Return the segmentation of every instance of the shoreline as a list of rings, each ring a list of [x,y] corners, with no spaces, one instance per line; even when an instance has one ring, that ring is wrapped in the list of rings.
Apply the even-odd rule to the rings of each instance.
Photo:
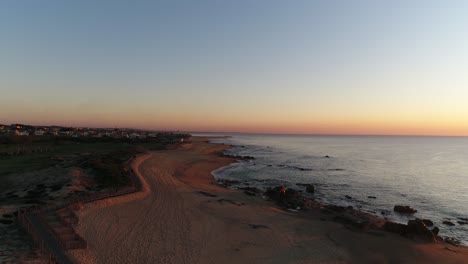
[[[317,197],[317,186],[325,185],[323,182],[319,183],[304,183],[300,181],[290,181],[283,184],[299,192],[305,200],[310,200],[315,207],[328,207],[334,210],[345,210],[349,209],[368,218],[372,218],[379,222],[392,224],[384,231],[399,233],[403,233],[407,236],[421,236],[421,234],[414,234],[413,230],[406,230],[408,224],[414,224],[414,221],[418,221],[418,225],[423,224],[427,226],[427,231],[432,231],[435,227],[433,239],[439,242],[443,241],[454,246],[468,247],[468,242],[464,239],[463,235],[455,236],[445,232],[447,225],[453,226],[450,221],[456,223],[457,220],[460,225],[466,224],[466,218],[456,217],[452,219],[446,218],[442,221],[433,220],[430,215],[413,215],[417,211],[403,203],[394,203],[391,209],[378,209],[367,207],[366,209],[360,206],[359,203],[349,203],[349,201],[358,201],[354,196],[352,197],[346,193],[342,194],[342,202],[329,200],[326,195],[322,194]],[[239,155],[239,153],[244,153],[250,156],[249,152],[242,151],[224,155],[235,158],[238,161],[232,164],[218,169],[212,172],[213,175],[221,185],[225,181],[224,186],[235,190],[243,190],[256,189],[256,195],[264,197],[267,192],[273,188],[278,188],[282,185],[279,183],[274,184],[267,179],[257,180],[253,174],[248,179],[238,178],[235,173],[234,176],[223,174],[223,170],[239,167],[245,170],[249,170],[249,161],[255,159],[252,157]],[[313,170],[295,166],[279,165],[271,163],[265,163],[269,167],[278,167],[282,168],[286,167],[303,171]],[[215,142],[214,144],[219,144],[228,145],[232,148],[245,148],[245,145],[235,145],[224,142]],[[311,186],[312,192],[307,191],[306,186]],[[377,199],[377,196],[366,196],[370,199]],[[238,174],[240,169],[233,169]],[[383,228],[383,224],[379,224],[379,228]],[[393,218],[388,215],[394,213]],[[442,231],[439,233],[439,226]],[[423,238],[426,234],[422,234]]]
[[[294,213],[275,207],[271,201],[267,201],[259,197],[246,195],[240,191],[224,188],[217,184],[212,172],[235,162],[233,158],[222,157],[218,154],[232,146],[207,143],[210,139],[206,137],[193,137],[191,143],[183,145],[174,150],[154,151],[137,169],[148,182],[149,192],[147,196],[119,203],[110,201],[100,208],[91,206],[79,212],[80,220],[77,230],[88,242],[89,247],[85,250],[75,250],[71,252],[82,263],[138,262],[140,260],[157,260],[158,256],[165,256],[163,260],[169,263],[181,263],[185,262],[211,263],[216,262],[237,263],[243,261],[262,261],[267,263],[314,262],[384,262],[389,260],[421,263],[431,261],[450,263],[461,263],[468,258],[468,250],[464,247],[456,247],[443,243],[421,243],[386,232],[370,232],[344,226],[332,220],[329,214],[313,208],[304,212]],[[142,251],[133,249],[131,245],[147,249]]]

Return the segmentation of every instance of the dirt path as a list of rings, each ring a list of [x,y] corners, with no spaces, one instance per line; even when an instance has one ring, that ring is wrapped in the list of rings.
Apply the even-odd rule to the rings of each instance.
[[[439,250],[437,254],[427,253],[428,248],[391,234],[373,235],[347,230],[337,223],[322,220],[319,215],[292,215],[272,207],[272,204],[257,197],[246,196],[240,192],[224,189],[212,184],[211,171],[222,166],[229,164],[232,160],[213,155],[227,147],[194,140],[194,143],[175,150],[155,152],[138,166],[138,173],[144,178],[146,189],[139,197],[118,198],[97,206],[89,206],[80,212],[80,222],[77,230],[88,242],[88,249],[73,251],[72,254],[82,263],[333,263],[366,262],[383,263],[407,261],[417,263],[423,263],[429,260],[447,260],[447,252]],[[452,263],[464,263],[460,254]]]

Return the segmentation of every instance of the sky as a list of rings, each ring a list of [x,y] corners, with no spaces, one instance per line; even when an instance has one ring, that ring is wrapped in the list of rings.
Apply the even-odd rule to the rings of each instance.
[[[23,123],[38,125],[109,127],[126,127],[161,130],[244,132],[265,133],[425,135],[468,135],[468,7],[468,1],[329,1],[277,1],[273,0],[243,1],[196,0],[190,1],[68,1],[5,0],[0,2],[0,124]]]

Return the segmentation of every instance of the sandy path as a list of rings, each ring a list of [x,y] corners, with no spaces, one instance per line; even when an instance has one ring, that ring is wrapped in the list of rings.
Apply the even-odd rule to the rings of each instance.
[[[227,190],[211,184],[212,180],[211,171],[221,166],[229,164],[231,160],[213,155],[227,147],[218,145],[212,145],[195,139],[193,143],[176,150],[153,152],[150,156],[140,159],[141,166],[134,164],[145,181],[146,191],[139,195],[111,200],[96,206],[89,206],[80,212],[80,223],[77,230],[88,242],[88,249],[72,251],[73,255],[82,263],[294,263],[343,263],[354,262],[395,263],[404,261],[424,263],[430,260],[449,260],[454,263],[464,263],[463,254],[467,252],[452,253],[438,248],[435,252],[433,246],[418,245],[411,241],[389,234],[379,236],[347,230],[337,223],[321,220],[319,215],[292,215],[273,208],[270,203],[258,198],[249,197],[239,192]],[[212,197],[201,194],[200,189],[218,196]]]

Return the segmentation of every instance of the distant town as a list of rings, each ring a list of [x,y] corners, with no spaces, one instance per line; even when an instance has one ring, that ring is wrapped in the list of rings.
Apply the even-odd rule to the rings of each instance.
[[[148,131],[135,129],[121,128],[98,128],[76,127],[48,126],[36,126],[20,124],[13,124],[9,125],[0,125],[0,137],[17,136],[35,136],[39,137],[44,136],[54,136],[78,138],[101,138],[105,137],[119,139],[119,138],[124,139],[124,138],[133,139],[156,138],[162,132]]]

